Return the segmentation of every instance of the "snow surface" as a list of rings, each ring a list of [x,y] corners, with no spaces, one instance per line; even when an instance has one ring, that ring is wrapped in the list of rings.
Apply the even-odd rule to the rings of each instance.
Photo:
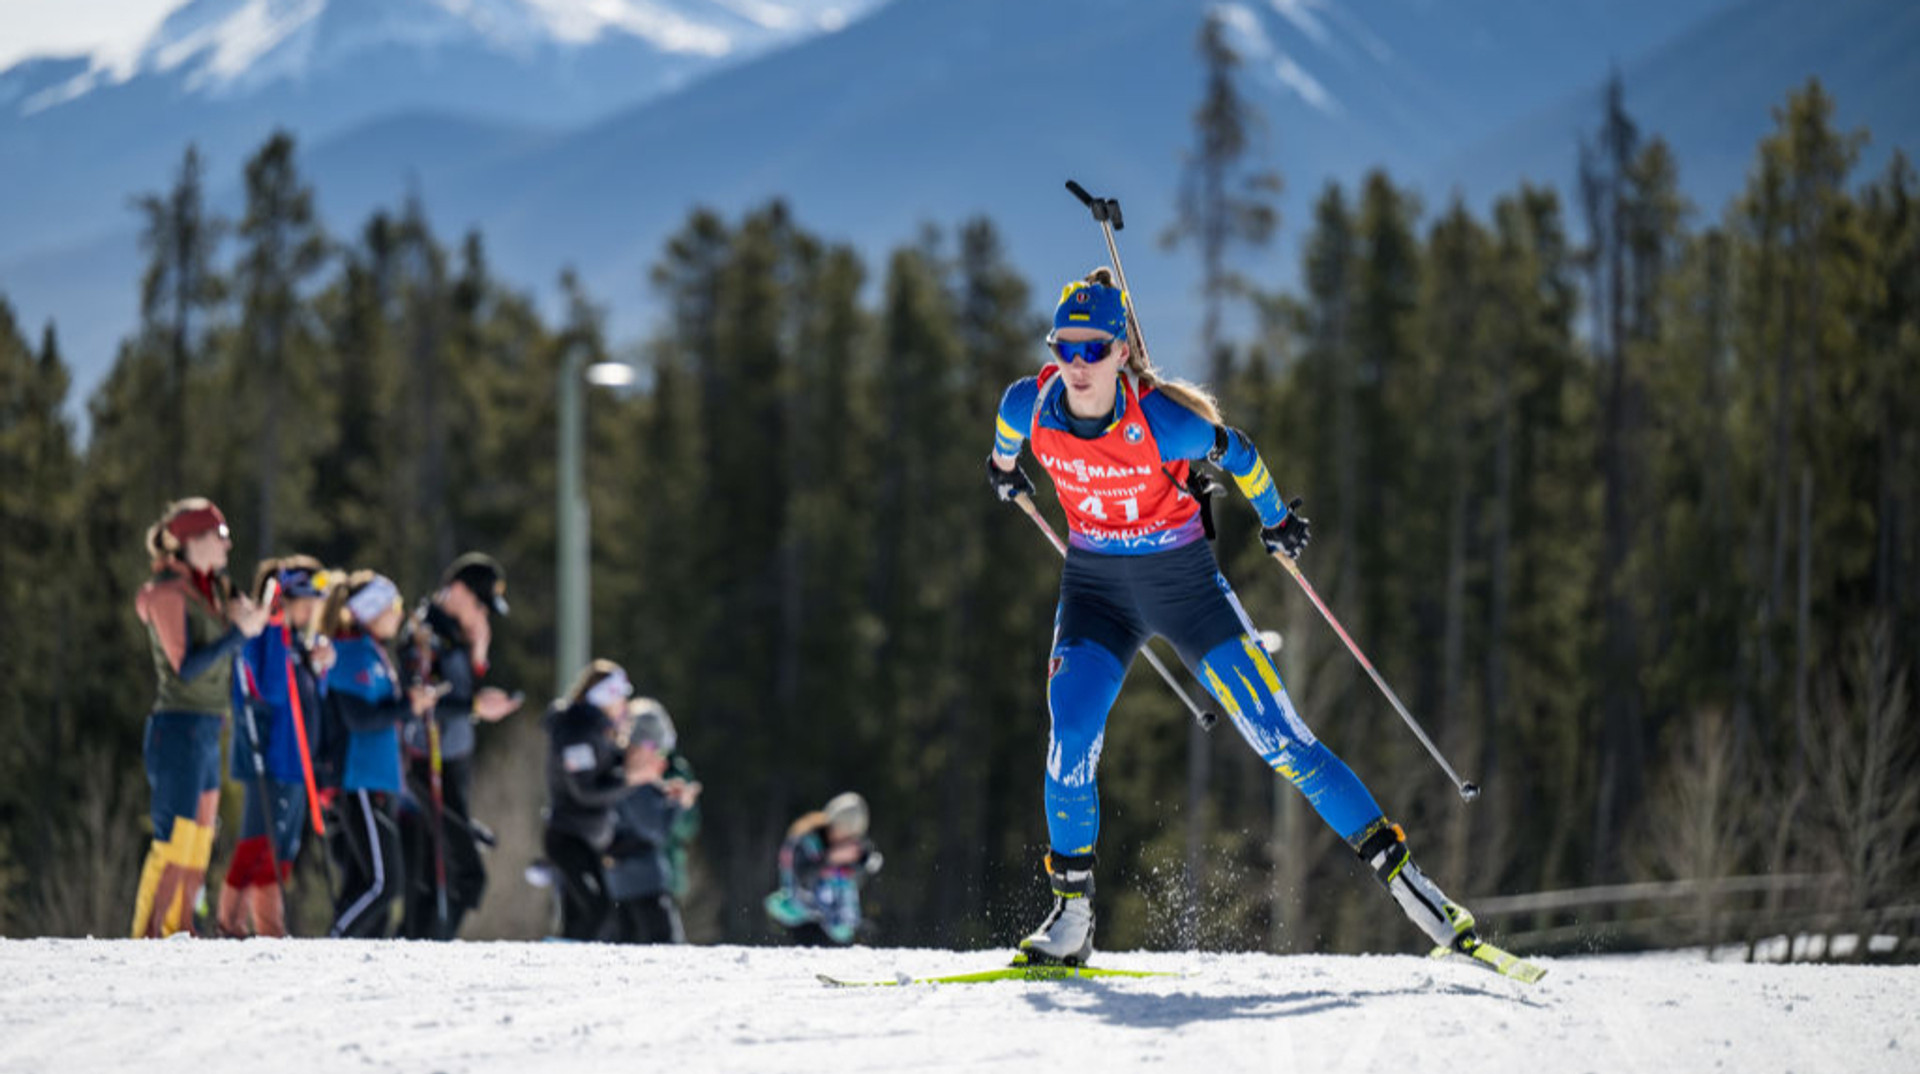
[[[1104,965],[1181,971],[1180,978],[835,989],[817,983],[815,972],[862,979],[961,972],[1003,964],[1006,953],[864,948],[830,951],[737,947],[634,948],[579,944],[175,940],[169,942],[0,940],[0,1071],[367,1070],[474,1072],[1033,1070],[1035,1060],[1061,1071],[1481,1072],[1687,1071],[1907,1074],[1920,1070],[1920,967],[1725,964],[1670,957],[1555,959],[1543,983],[1526,988],[1480,970],[1417,958],[1154,953],[1102,954]]]

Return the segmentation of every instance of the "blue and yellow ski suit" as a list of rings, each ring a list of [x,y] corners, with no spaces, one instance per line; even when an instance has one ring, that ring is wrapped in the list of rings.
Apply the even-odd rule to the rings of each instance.
[[[1045,797],[1051,846],[1056,857],[1092,855],[1098,834],[1097,772],[1108,715],[1133,657],[1151,635],[1165,637],[1225,711],[1241,735],[1266,763],[1296,786],[1334,831],[1351,842],[1383,816],[1379,806],[1348,766],[1317,740],[1293,707],[1285,686],[1205,541],[1199,505],[1186,490],[1190,462],[1207,458],[1233,476],[1266,525],[1278,524],[1288,513],[1259,454],[1243,434],[1208,421],[1168,395],[1123,373],[1112,415],[1085,421],[1067,411],[1064,386],[1051,367],[1008,388],[999,411],[994,453],[1001,461],[1015,459],[1027,443],[1054,482],[1071,530],[1056,619],[1047,690],[1051,729],[1046,762]]]

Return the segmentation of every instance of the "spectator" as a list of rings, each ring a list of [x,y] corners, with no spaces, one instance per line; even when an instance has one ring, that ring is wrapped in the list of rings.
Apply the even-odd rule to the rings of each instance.
[[[408,725],[405,734],[408,791],[412,806],[401,815],[408,871],[403,932],[410,939],[448,939],[457,935],[465,915],[480,904],[487,877],[479,849],[482,837],[470,811],[473,752],[476,744],[475,721],[495,722],[520,709],[521,697],[481,683],[488,675],[494,617],[508,614],[505,574],[498,561],[472,551],[455,559],[444,571],[439,590],[414,613],[401,646],[406,681],[426,683],[442,691],[434,715],[440,754],[440,793],[436,802],[433,790],[433,739],[424,720]]]
[[[617,738],[618,723],[624,719],[632,687],[624,669],[608,660],[594,660],[580,675],[567,695],[550,710],[545,721],[549,737],[548,771],[549,801],[543,847],[560,887],[563,938],[578,940],[599,940],[611,908],[601,859],[614,839],[614,807],[631,786]]]
[[[830,800],[823,810],[803,815],[793,823],[778,855],[782,889],[769,895],[764,903],[771,918],[784,927],[795,942],[808,946],[846,945],[854,942],[866,924],[862,916],[860,892],[865,882],[880,870],[883,858],[866,837],[870,812],[863,796],[848,791]]]
[[[628,706],[625,761],[627,781],[632,787],[615,808],[615,835],[606,860],[607,891],[614,904],[612,938],[625,943],[684,943],[684,932],[676,899],[676,877],[672,854],[681,819],[696,807],[701,784],[669,774],[678,736],[668,711],[654,698],[638,698]]]
[[[302,555],[263,561],[255,573],[254,597],[272,610],[266,630],[242,646],[234,690],[235,725],[229,775],[245,788],[240,835],[220,893],[217,922],[225,935],[278,937],[287,935],[283,892],[300,848],[308,806],[305,777],[313,760],[307,751],[319,729],[319,686],[304,639],[323,603],[326,574],[317,560]]]
[[[339,853],[341,882],[331,936],[377,938],[387,935],[404,880],[403,857],[396,814],[402,787],[399,735],[401,725],[410,715],[420,717],[431,711],[436,699],[433,688],[417,685],[403,693],[399,676],[384,645],[396,636],[405,613],[397,586],[384,576],[366,570],[354,572],[344,584],[333,587],[321,612],[323,625],[331,635],[334,660],[326,679],[327,704],[334,707],[348,734],[340,785]]]
[[[224,516],[210,500],[194,497],[172,503],[145,536],[153,574],[136,595],[136,612],[146,630],[157,681],[154,705],[146,722],[143,749],[151,796],[152,844],[141,871],[131,929],[133,938],[156,938],[194,930],[193,908],[199,901],[211,855],[219,793],[220,735],[228,707],[234,657],[245,641],[264,630],[268,614],[242,595],[235,595],[225,573],[231,544]]]

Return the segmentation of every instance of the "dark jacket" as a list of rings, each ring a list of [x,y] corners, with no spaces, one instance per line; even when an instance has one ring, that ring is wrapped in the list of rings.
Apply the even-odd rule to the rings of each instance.
[[[428,602],[410,619],[399,645],[404,684],[446,685],[446,691],[436,704],[435,715],[440,727],[442,757],[448,760],[472,755],[476,742],[473,718],[474,699],[487,668],[474,666],[468,641],[458,622],[436,604]],[[417,757],[426,757],[429,747],[424,721],[415,721],[405,729],[405,744],[409,753]]]
[[[601,709],[584,702],[564,708],[551,708],[544,721],[550,739],[547,768],[550,801],[547,822],[549,830],[574,835],[602,853],[611,844],[614,832],[614,807],[630,790],[625,781],[624,754],[616,743],[614,724]]]
[[[669,858],[675,825],[683,811],[680,806],[668,797],[660,784],[651,783],[635,787],[616,805],[614,838],[608,850],[609,863],[605,870],[608,896],[618,902],[675,894],[675,874]]]

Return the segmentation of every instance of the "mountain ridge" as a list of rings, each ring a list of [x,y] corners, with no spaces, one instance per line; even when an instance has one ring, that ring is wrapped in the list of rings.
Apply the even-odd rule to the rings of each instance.
[[[541,122],[438,101],[359,108],[358,121],[297,128],[303,167],[335,235],[355,234],[367,212],[417,191],[443,237],[477,226],[501,275],[550,299],[558,270],[570,265],[612,310],[616,336],[644,333],[653,301],[642,282],[662,243],[697,204],[730,214],[781,196],[808,230],[857,245],[874,265],[930,222],[950,226],[979,213],[999,223],[1014,262],[1041,290],[1100,259],[1105,247],[1058,186],[1070,176],[1128,206],[1122,252],[1163,363],[1179,370],[1194,321],[1191,255],[1159,251],[1151,242],[1170,221],[1202,80],[1193,44],[1207,0],[1119,4],[1058,0],[1038,8],[1010,0],[893,0],[840,30],[689,77],[686,84],[576,122]],[[1242,89],[1267,119],[1253,156],[1286,176],[1282,237],[1272,249],[1238,253],[1241,268],[1273,285],[1292,278],[1312,201],[1329,180],[1351,184],[1376,165],[1421,194],[1430,210],[1455,189],[1484,200],[1531,175],[1570,188],[1576,135],[1598,123],[1598,88],[1608,68],[1601,46],[1629,48],[1629,107],[1640,109],[1639,84],[1678,87],[1652,95],[1641,125],[1650,134],[1673,130],[1684,183],[1705,204],[1718,204],[1732,180],[1705,178],[1694,162],[1722,144],[1735,159],[1750,157],[1760,129],[1715,135],[1726,100],[1685,87],[1724,81],[1749,116],[1772,106],[1834,56],[1795,52],[1822,35],[1756,29],[1690,61],[1704,29],[1792,6],[1785,0],[1570,0],[1549,13],[1523,0],[1483,0],[1446,6],[1410,0],[1357,7],[1316,0],[1222,4],[1249,59]],[[0,287],[30,321],[56,314],[85,390],[132,321],[137,256],[122,193],[94,230],[20,250],[22,231],[1,220]],[[184,142],[140,150],[94,134],[66,167],[93,167],[145,191],[165,188]],[[270,129],[241,103],[208,110],[173,102],[193,115],[252,128],[207,151],[210,189],[232,206],[240,160]],[[1860,112],[1851,94],[1897,97],[1911,63],[1861,47],[1842,58],[1870,64],[1840,96],[1842,123]],[[1741,61],[1758,33],[1774,58],[1757,74]],[[168,101],[121,120],[130,127],[166,123]],[[1897,0],[1845,0],[1842,12],[1892,10]],[[339,104],[332,86],[310,86],[308,103]],[[1848,14],[1832,33],[1871,39]],[[1502,155],[1505,138],[1528,152],[1518,164]],[[8,130],[0,116],[0,172],[7,166]]]

